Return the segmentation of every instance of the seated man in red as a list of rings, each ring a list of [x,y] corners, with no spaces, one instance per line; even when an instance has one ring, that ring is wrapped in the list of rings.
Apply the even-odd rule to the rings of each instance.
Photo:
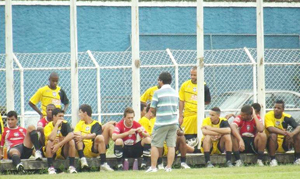
[[[257,164],[260,166],[264,166],[262,159],[263,157],[264,151],[266,147],[267,139],[266,134],[262,131],[264,131],[264,128],[262,119],[257,116],[253,107],[246,105],[242,107],[240,115],[236,117],[231,125],[233,149],[233,153],[235,157],[236,161],[236,165],[235,166],[239,167],[243,165],[243,163],[240,158],[240,152],[245,153],[253,153],[257,154]]]
[[[151,142],[150,136],[145,130],[138,122],[134,121],[134,111],[131,107],[127,107],[124,112],[124,118],[118,123],[117,124],[113,133],[112,138],[115,141],[114,152],[117,158],[118,162],[117,168],[120,170],[123,169],[122,158],[138,158],[142,156],[143,154],[143,161],[141,165],[141,169],[146,169],[148,161],[150,156]],[[143,139],[139,141],[140,137],[141,138]]]
[[[46,111],[47,115],[43,117],[43,118],[38,121],[37,126],[37,130],[39,133],[40,137],[39,139],[41,146],[45,146],[45,139],[44,132],[44,128],[48,123],[52,121],[52,112],[54,108],[55,110],[55,105],[53,104],[48,104],[46,108]]]
[[[8,127],[5,127],[4,132],[2,136],[0,152],[0,158],[4,157],[3,156],[3,147],[5,144],[8,148],[7,150],[9,160],[10,159],[12,159],[13,164],[17,169],[20,173],[25,173],[24,167],[20,159],[28,159],[32,154],[33,150],[33,146],[34,146],[36,150],[35,155],[36,159],[40,159],[42,158],[40,148],[41,148],[38,140],[38,136],[37,131],[36,131],[34,126],[29,126],[26,131],[26,129],[17,125],[18,123],[17,113],[14,111],[9,111],[7,115],[7,119]]]

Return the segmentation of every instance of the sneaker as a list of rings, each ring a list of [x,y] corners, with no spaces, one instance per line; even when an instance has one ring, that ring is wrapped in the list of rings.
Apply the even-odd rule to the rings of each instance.
[[[146,170],[147,168],[147,167],[146,163],[141,163],[140,169],[142,170]]]
[[[294,165],[300,165],[300,158],[299,158],[294,161]]]
[[[56,171],[54,167],[50,167],[49,169],[48,167],[48,174],[52,175],[50,174],[56,174]]]
[[[214,168],[214,165],[210,162],[212,161],[208,161],[206,164],[206,167],[209,168]]]
[[[197,138],[192,138],[186,141],[189,146],[193,147],[197,146],[199,142]]]
[[[123,170],[123,164],[118,164],[116,168],[118,168],[116,169],[120,171]]]
[[[276,159],[272,159],[274,160],[271,160],[270,165],[272,167],[278,166],[278,163]]]
[[[81,159],[80,157],[81,169],[86,168],[88,168],[89,167],[87,162],[86,157],[82,157]]]
[[[158,170],[164,170],[164,166],[162,162],[161,164],[158,165]]]
[[[233,165],[231,161],[229,159],[226,163],[226,166],[230,168],[234,166]]]
[[[40,150],[37,150],[35,153],[35,160],[42,160],[42,154]]]
[[[106,162],[100,166],[100,171],[106,171],[110,172],[114,171]]]
[[[19,173],[24,174],[26,173],[24,169],[24,167],[22,163],[20,163],[16,166],[16,170],[17,169]]]
[[[260,159],[257,160],[257,165],[261,167],[265,166],[264,165],[263,161]]]
[[[185,162],[181,162],[181,169],[190,169],[190,165],[189,167]]]
[[[240,160],[236,160],[235,165],[235,167],[240,167],[244,166],[243,162],[239,159]]]
[[[157,172],[158,171],[157,168],[155,168],[149,167],[147,171],[146,169],[146,173]]]
[[[76,168],[73,166],[69,166],[69,170],[68,168],[70,174],[75,173],[77,173]]]
[[[173,170],[171,168],[167,168],[166,166],[165,171],[167,172],[171,172]]]

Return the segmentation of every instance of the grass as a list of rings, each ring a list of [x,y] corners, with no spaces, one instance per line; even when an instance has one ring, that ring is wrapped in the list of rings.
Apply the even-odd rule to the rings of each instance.
[[[269,179],[280,179],[285,178],[294,179],[299,178],[300,174],[299,166],[287,165],[282,165],[278,167],[268,167],[270,166],[262,167],[258,167],[254,166],[237,168],[214,168],[210,169],[202,168],[197,168],[189,170],[173,169],[173,172],[167,173],[164,171],[159,171],[156,173],[145,173],[145,171],[121,171],[110,173],[104,172],[93,172],[87,173],[87,172],[75,174],[68,174],[64,173],[50,176],[45,174],[41,175],[0,175],[1,179],[7,178],[12,179],[44,179],[49,179],[53,178],[57,179],[70,177],[73,179],[83,179],[81,178],[96,179],[102,178],[109,179],[114,179],[118,178],[127,179],[145,179],[150,178],[161,179],[159,178],[166,179],[170,178],[175,179],[195,179],[204,178],[227,179],[255,179],[260,178]]]

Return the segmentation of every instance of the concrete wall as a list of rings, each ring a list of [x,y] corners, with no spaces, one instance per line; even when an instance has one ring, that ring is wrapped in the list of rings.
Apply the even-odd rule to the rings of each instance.
[[[13,29],[14,51],[23,53],[40,52],[66,52],[70,51],[69,31],[69,6],[33,6],[15,5],[13,8]],[[140,7],[140,34],[141,50],[159,50],[168,48],[175,49],[196,49],[196,7]],[[130,7],[78,6],[78,43],[79,51],[93,50],[98,51],[123,51],[130,47],[131,21],[131,11]],[[256,36],[242,35],[241,34],[256,34],[256,13],[254,7],[206,7],[204,13],[205,18],[204,27],[205,34],[223,34],[221,35],[206,36],[205,41],[205,49],[240,48],[245,46],[250,47],[256,47]],[[299,8],[266,7],[264,12],[265,26],[265,34],[283,34],[282,36],[266,36],[265,43],[266,48],[299,48],[300,20],[300,12]],[[0,6],[0,53],[5,53],[5,29],[4,6]],[[297,34],[292,36],[284,34]]]

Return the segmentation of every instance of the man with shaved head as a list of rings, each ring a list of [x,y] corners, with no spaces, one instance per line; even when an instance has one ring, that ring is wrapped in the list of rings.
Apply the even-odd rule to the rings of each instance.
[[[39,114],[41,119],[45,116],[47,115],[47,113],[46,108],[48,104],[54,104],[56,108],[61,108],[62,104],[64,104],[64,106],[63,110],[66,111],[68,107],[69,103],[69,100],[64,90],[60,87],[57,85],[59,80],[59,76],[56,72],[52,72],[49,77],[49,85],[39,88],[37,92],[32,96],[29,102],[30,107],[33,109]],[[36,106],[40,101],[41,103],[41,110]]]

